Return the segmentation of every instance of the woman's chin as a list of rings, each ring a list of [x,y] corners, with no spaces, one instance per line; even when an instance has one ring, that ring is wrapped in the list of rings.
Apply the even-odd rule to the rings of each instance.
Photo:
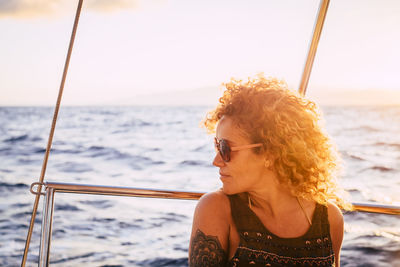
[[[232,195],[238,193],[234,190],[232,190],[234,189],[230,187],[224,184],[223,183],[222,189],[221,189],[224,194],[228,195]]]

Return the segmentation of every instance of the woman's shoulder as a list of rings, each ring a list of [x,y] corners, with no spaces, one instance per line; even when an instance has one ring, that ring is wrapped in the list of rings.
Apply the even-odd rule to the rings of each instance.
[[[341,211],[336,204],[333,203],[328,201],[326,205],[327,207],[328,217],[329,223],[334,225],[343,224],[343,215]]]
[[[198,200],[200,201],[229,201],[228,196],[220,189],[218,190],[206,193]]]
[[[327,202],[328,219],[330,227],[330,234],[332,242],[332,246],[334,251],[337,258],[336,260],[339,260],[338,255],[339,257],[340,250],[342,243],[344,231],[344,222],[343,215],[341,211],[337,206],[337,205],[331,202]]]
[[[212,192],[206,194],[201,197],[197,205],[194,213],[194,217],[193,226],[206,231],[214,233],[217,232],[225,232],[229,230],[230,220],[230,204],[228,196],[223,193],[223,192],[219,190]]]
[[[221,215],[226,218],[225,215],[230,212],[230,202],[228,196],[220,190],[215,191],[211,192],[205,194],[200,198],[196,207],[196,212],[216,214],[214,214],[218,216]]]

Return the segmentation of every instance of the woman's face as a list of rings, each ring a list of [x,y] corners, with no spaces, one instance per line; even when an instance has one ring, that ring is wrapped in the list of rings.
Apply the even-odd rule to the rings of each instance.
[[[264,178],[268,171],[264,164],[265,160],[265,156],[253,153],[253,149],[245,149],[231,152],[231,158],[229,162],[224,162],[218,151],[213,161],[213,165],[219,168],[220,178],[223,184],[222,190],[226,194],[234,194],[256,190],[266,186]],[[246,145],[251,144],[251,141],[246,138],[234,124],[231,118],[223,116],[219,122],[216,131],[216,137],[218,140],[225,139],[231,147]]]

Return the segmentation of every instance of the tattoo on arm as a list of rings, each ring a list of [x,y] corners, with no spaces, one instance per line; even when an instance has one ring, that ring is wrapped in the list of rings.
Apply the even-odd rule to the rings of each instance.
[[[217,237],[209,235],[206,236],[202,231],[198,229],[190,244],[191,248],[191,252],[189,258],[189,267],[211,266],[215,267],[220,266],[224,266],[226,263],[227,257],[225,252],[222,248],[220,243]]]

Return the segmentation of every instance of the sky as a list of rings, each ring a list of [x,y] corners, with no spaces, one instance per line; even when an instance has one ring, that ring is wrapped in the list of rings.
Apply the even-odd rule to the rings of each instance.
[[[233,77],[245,79],[260,72],[286,80],[290,88],[297,90],[303,69],[314,24],[320,1],[308,0],[221,0],[217,1],[205,0],[85,0],[82,11],[64,91],[62,103],[66,105],[119,105],[142,104],[214,104],[220,92],[221,84]],[[400,104],[400,1],[394,0],[331,0],[306,94],[321,104]],[[66,0],[0,0],[0,105],[55,105],[78,1]]]

